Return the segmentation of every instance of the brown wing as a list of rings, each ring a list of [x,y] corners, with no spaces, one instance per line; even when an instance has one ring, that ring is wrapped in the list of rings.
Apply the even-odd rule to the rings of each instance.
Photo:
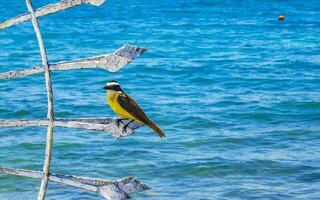
[[[128,112],[134,117],[146,124],[149,124],[150,122],[149,118],[147,116],[144,112],[134,100],[129,96],[123,93],[122,93],[118,95],[118,102],[121,106],[123,108]]]
[[[134,117],[150,127],[152,129],[161,137],[165,137],[165,135],[163,131],[153,122],[150,120],[144,112],[133,99],[129,96],[123,93],[120,93],[118,96],[118,102],[122,108],[126,110],[128,112]]]

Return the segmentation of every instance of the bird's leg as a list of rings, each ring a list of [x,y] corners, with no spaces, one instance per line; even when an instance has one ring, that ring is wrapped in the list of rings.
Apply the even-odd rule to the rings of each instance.
[[[127,132],[127,129],[130,123],[131,123],[135,120],[131,120],[131,121],[127,123],[127,124],[123,126],[123,130],[121,131],[126,132]]]
[[[123,120],[127,120],[127,118],[120,118],[116,119],[116,124],[119,129],[120,126],[120,122],[121,124]]]

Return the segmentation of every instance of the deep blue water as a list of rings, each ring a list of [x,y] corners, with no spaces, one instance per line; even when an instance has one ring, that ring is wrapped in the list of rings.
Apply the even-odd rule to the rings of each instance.
[[[179,0],[175,1],[111,0],[101,7],[82,6],[40,19],[40,24],[50,63],[80,58],[111,52],[124,44],[130,44],[150,48],[145,54],[120,71],[114,74],[98,69],[52,73],[56,117],[63,118],[114,116],[105,103],[105,95],[102,88],[106,81],[114,79],[121,83],[124,90],[134,98],[168,135],[166,139],[160,139],[147,128],[139,129],[136,134],[121,140],[115,140],[109,135],[101,132],[55,128],[52,172],[113,179],[133,175],[151,186],[152,190],[134,195],[136,199],[319,199],[320,194],[320,1],[248,1],[223,1]],[[19,79],[0,81],[0,119],[41,119],[46,117],[47,107],[44,79],[42,74]],[[46,127],[38,128],[8,128],[0,130],[0,166],[41,170],[44,156]],[[31,21],[0,31],[0,72],[42,64]],[[0,175],[0,199],[36,199],[40,181],[31,179]],[[102,199],[97,195],[72,188],[50,183],[46,199]],[[27,11],[23,0],[1,0],[0,5],[0,22]],[[36,8],[56,1],[50,0],[34,1]],[[279,14],[287,16],[285,21],[276,20]]]

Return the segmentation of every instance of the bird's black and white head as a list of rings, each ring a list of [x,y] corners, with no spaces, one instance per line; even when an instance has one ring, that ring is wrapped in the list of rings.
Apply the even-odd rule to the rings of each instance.
[[[107,90],[107,91],[122,92],[122,90],[119,84],[120,83],[115,82],[117,81],[112,80],[112,81],[106,83],[105,87],[103,89]]]

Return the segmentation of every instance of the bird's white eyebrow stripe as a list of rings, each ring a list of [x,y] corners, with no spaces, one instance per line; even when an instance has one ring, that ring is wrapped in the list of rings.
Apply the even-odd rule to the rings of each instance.
[[[105,85],[110,86],[120,85],[116,82],[110,82]]]

